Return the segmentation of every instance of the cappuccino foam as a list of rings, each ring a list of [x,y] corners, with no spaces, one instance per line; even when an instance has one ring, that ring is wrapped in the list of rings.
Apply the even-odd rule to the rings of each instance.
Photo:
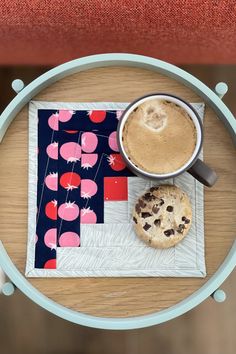
[[[183,108],[172,102],[156,98],[143,103],[131,112],[125,123],[122,134],[123,145],[128,158],[140,169],[153,174],[164,174],[173,173],[179,169],[190,159],[194,152],[197,140],[197,134],[195,126],[191,118]]]

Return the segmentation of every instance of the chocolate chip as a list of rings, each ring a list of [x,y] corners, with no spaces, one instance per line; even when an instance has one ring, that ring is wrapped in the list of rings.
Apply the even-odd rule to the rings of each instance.
[[[152,241],[152,240],[150,238],[148,241],[150,245]]]
[[[138,204],[139,202],[140,207],[143,208],[147,205],[146,204],[142,199],[139,199]]]
[[[137,225],[137,220],[134,216],[133,219],[133,220]]]
[[[160,188],[158,187],[151,187],[150,190],[150,192],[153,192],[158,190]]]
[[[144,224],[143,228],[146,232],[150,227],[151,229],[151,225],[147,223],[145,223],[145,226]]]
[[[142,212],[141,214],[142,218],[146,218],[152,216],[152,214],[148,212]]]
[[[136,204],[135,207],[136,212],[139,214],[141,213],[141,208],[139,204]]]
[[[142,197],[146,200],[149,201],[152,195],[150,194],[152,193],[147,193]]]
[[[164,204],[164,200],[162,199],[160,199],[160,201],[159,205],[162,206]]]
[[[190,220],[186,218],[185,220],[185,224],[189,224],[190,222]]]
[[[170,236],[175,233],[173,229],[169,229],[164,231],[165,236],[169,237]]]
[[[183,233],[184,229],[185,229],[185,225],[183,224],[179,224],[179,226],[177,230],[175,230],[179,233]]]
[[[182,221],[185,221],[186,219],[186,217],[184,215],[182,218]]]
[[[160,226],[161,222],[161,220],[160,219],[156,219],[154,222],[155,227],[156,226]]]
[[[152,212],[156,214],[159,212],[160,208],[158,208],[158,204],[154,204],[152,208]]]
[[[166,210],[169,212],[173,212],[173,208],[174,210],[173,206],[167,206]]]
[[[156,197],[152,194],[148,192],[149,193],[146,193],[143,197],[144,200],[148,201],[148,202],[156,199]]]
[[[133,112],[136,112],[138,108],[137,106],[134,110],[133,108]]]

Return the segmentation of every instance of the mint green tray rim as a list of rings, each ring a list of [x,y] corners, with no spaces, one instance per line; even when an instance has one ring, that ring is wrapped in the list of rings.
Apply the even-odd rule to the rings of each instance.
[[[40,76],[20,91],[3,112],[0,118],[0,141],[2,140],[10,124],[20,110],[37,94],[43,89],[55,82],[67,76],[77,72],[99,67],[114,66],[127,66],[138,67],[159,72],[176,79],[192,89],[210,105],[225,125],[229,132],[236,146],[236,120],[228,108],[214,92],[199,80],[185,71],[171,64],[149,57],[139,55],[118,53],[112,54],[103,54],[90,56],[68,62],[57,67]],[[200,288],[189,297],[175,305],[167,309],[151,314],[142,316],[123,318],[108,318],[92,316],[69,309],[51,300],[33,287],[14,265],[7,253],[1,241],[0,242],[0,266],[15,286],[19,289],[32,300],[42,307],[54,314],[69,321],[86,326],[105,329],[115,329],[119,330],[140,328],[147,327],[164,322],[179,316],[190,310],[206,299],[209,296],[220,286],[236,266],[236,242],[235,240],[230,251],[224,261],[212,277]]]

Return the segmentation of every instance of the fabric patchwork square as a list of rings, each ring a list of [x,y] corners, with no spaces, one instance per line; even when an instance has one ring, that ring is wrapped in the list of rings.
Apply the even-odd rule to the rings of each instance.
[[[107,201],[127,201],[128,199],[128,188],[127,177],[104,177],[104,200]]]
[[[105,201],[104,204],[104,224],[126,224],[130,223],[130,220],[128,216],[128,202],[126,201]]]

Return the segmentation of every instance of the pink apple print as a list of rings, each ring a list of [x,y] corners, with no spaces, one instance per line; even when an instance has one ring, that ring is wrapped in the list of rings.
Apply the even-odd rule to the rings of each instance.
[[[117,117],[118,121],[123,113],[123,110],[117,110],[116,113],[116,119]]]
[[[38,237],[36,233],[35,238],[35,245],[38,241]]]
[[[46,150],[47,154],[50,158],[55,159],[55,160],[58,159],[58,142],[54,142],[48,145]]]
[[[72,116],[75,112],[72,110],[59,110],[59,114],[58,118],[60,122],[68,122],[71,118]]]
[[[77,233],[68,231],[69,232],[66,232],[62,233],[59,239],[59,245],[62,247],[78,247],[80,244],[80,238],[78,234]]]
[[[44,237],[44,241],[45,245],[51,249],[52,251],[52,249],[56,249],[57,237],[57,229],[55,228],[51,228],[53,229],[49,229],[45,234]]]
[[[93,196],[97,193],[98,188],[96,182],[92,181],[94,180],[86,179],[82,179],[81,182],[81,197],[87,199],[91,198]]]
[[[55,113],[51,115],[48,120],[48,124],[51,129],[58,131],[59,127],[59,123],[58,118],[59,114],[57,113]]]
[[[81,215],[80,220],[81,224],[95,224],[97,221],[97,217],[94,211],[90,209],[90,207],[86,208],[81,209]]]
[[[81,159],[81,165],[83,169],[87,169],[87,171],[90,167],[91,168],[96,164],[98,159],[98,155],[96,154],[83,154],[82,152]]]
[[[96,148],[98,143],[98,139],[95,133],[90,132],[86,132],[82,134],[81,140],[82,150],[87,153],[89,153],[94,152],[94,151]]]
[[[79,208],[77,204],[74,203],[76,202],[70,202],[70,201],[63,204],[62,203],[58,209],[58,214],[61,219],[68,221],[72,221],[76,219],[79,215]]]
[[[46,175],[45,182],[46,186],[51,190],[56,191],[58,190],[58,173],[50,173],[47,177]]]
[[[81,147],[78,143],[74,142],[67,142],[62,145],[60,149],[60,154],[64,160],[65,159],[68,162],[66,163],[72,162],[76,162],[80,160],[81,156]]]
[[[115,130],[114,132],[112,132],[109,136],[108,142],[111,149],[115,151],[119,151],[119,149],[117,143],[117,137],[116,133],[117,134]]]

